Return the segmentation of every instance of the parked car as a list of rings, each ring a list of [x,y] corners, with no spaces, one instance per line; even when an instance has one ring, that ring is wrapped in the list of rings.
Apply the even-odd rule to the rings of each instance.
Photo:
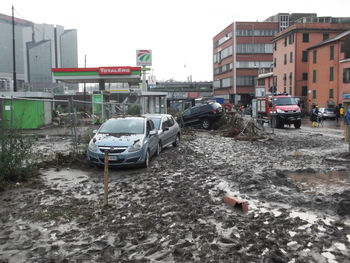
[[[109,166],[129,166],[140,165],[148,168],[150,158],[154,155],[158,155],[160,153],[159,142],[159,137],[152,120],[145,117],[119,117],[110,119],[101,125],[101,127],[96,131],[94,131],[95,135],[90,141],[87,152],[87,159],[92,163],[98,165],[104,165],[104,153],[108,150],[108,156]]]
[[[206,129],[210,129],[211,126],[213,122],[219,119],[224,113],[224,111],[222,107],[219,103],[208,103],[210,104],[206,104],[195,106],[184,111],[182,115],[182,119],[184,126],[196,125],[200,124],[202,128]]]
[[[151,119],[154,123],[155,127],[158,130],[160,148],[162,149],[166,147],[171,144],[175,147],[177,146],[180,140],[180,128],[178,124],[174,118],[171,115],[167,114],[146,114],[142,116],[144,116]]]
[[[319,112],[322,114],[322,118],[325,119],[333,119],[333,121],[336,117],[336,115],[333,109],[327,108],[319,108]]]

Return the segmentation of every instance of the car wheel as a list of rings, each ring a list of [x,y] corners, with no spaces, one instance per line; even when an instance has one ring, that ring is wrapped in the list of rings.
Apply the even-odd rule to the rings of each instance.
[[[201,124],[202,128],[207,129],[209,129],[211,125],[211,123],[209,119],[203,119],[201,122]]]
[[[300,120],[296,122],[295,121],[294,126],[297,130],[298,129],[301,127],[301,120]]]
[[[173,147],[177,147],[179,143],[180,139],[180,136],[179,133],[176,137],[175,141],[173,143]]]
[[[149,150],[147,150],[145,160],[143,164],[144,169],[145,168],[148,168],[149,164],[150,157]]]
[[[161,142],[159,142],[157,148],[156,152],[156,156],[159,156],[160,152],[161,152],[162,146]]]

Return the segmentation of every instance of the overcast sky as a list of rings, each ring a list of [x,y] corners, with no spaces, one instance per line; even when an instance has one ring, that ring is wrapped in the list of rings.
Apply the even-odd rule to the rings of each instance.
[[[136,49],[152,49],[153,55],[153,70],[157,80],[166,80],[171,78],[182,81],[186,80],[187,76],[192,75],[192,79],[196,81],[212,80],[212,40],[214,36],[227,26],[234,21],[262,21],[269,16],[282,12],[313,12],[321,16],[350,16],[350,0],[317,1],[313,0],[296,0],[292,1],[258,0],[243,1],[235,0],[178,0],[174,1],[164,0],[102,0],[96,1],[84,0],[0,0],[0,13],[11,15],[11,5],[15,6],[15,16],[29,20],[35,23],[57,24],[63,26],[67,29],[78,29],[79,66],[84,67],[84,55],[87,54],[87,67],[110,66],[136,66]]]

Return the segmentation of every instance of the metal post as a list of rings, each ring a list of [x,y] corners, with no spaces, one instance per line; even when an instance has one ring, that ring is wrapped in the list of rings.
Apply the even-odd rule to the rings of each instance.
[[[108,206],[108,183],[109,179],[108,168],[108,152],[106,149],[104,157],[104,206]]]
[[[76,131],[75,122],[74,109],[73,98],[71,97],[69,101],[69,105],[71,117],[71,130],[73,146],[74,151],[77,151],[77,144]]]
[[[16,92],[17,92],[17,88],[16,71],[16,59],[15,42],[15,27],[14,12],[14,8],[12,5],[12,24],[13,42],[13,86],[13,91]]]
[[[348,124],[347,129],[347,137],[349,149],[349,155],[350,153],[350,124]]]
[[[0,98],[1,106],[1,110],[2,114],[1,119],[2,119],[1,128],[1,142],[2,152],[4,152],[5,142],[5,134],[4,130],[5,122],[5,110],[4,99]]]
[[[11,110],[10,115],[10,146],[12,149],[13,135],[13,96],[11,96],[10,105],[10,112]]]
[[[86,101],[86,82],[84,82],[84,102]],[[84,112],[86,112],[86,104],[84,103]],[[85,57],[85,61],[84,66],[86,69],[86,54]]]
[[[147,91],[146,82],[146,68],[144,65],[142,68],[142,89],[143,91]]]

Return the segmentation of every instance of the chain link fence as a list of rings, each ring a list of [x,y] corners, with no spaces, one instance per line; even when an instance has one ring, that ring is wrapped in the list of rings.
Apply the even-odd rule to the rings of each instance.
[[[4,138],[16,134],[22,136],[32,136],[37,139],[33,152],[44,158],[58,152],[84,152],[93,133],[105,120],[114,116],[126,115],[129,107],[128,103],[96,102],[76,100],[71,97],[67,99],[36,99],[32,98],[0,97],[0,139],[3,143]],[[2,150],[4,149],[3,144],[1,144]]]

